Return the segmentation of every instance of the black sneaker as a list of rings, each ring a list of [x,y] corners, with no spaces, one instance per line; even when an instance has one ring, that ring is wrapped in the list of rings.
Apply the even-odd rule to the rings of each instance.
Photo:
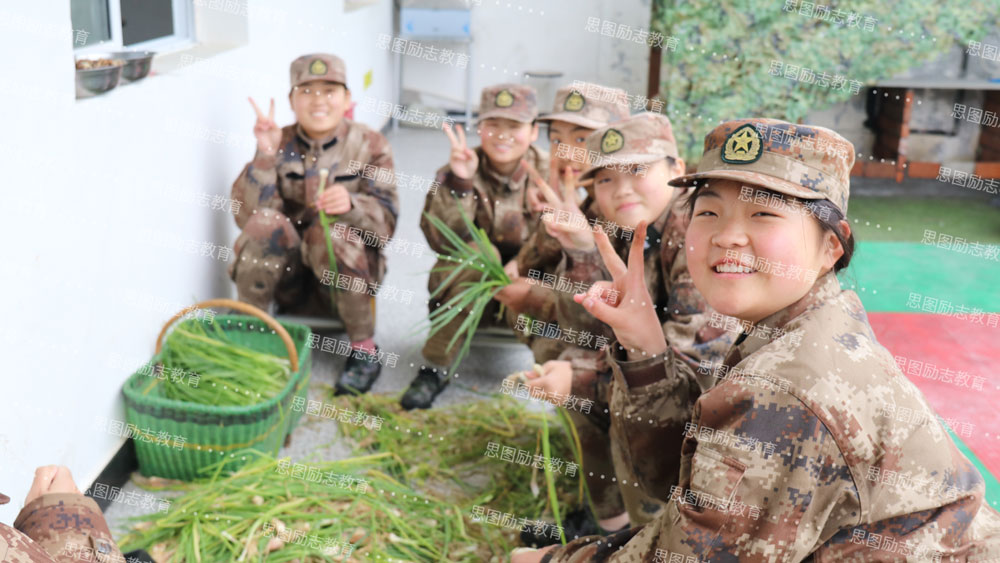
[[[448,384],[450,379],[445,370],[422,366],[418,374],[402,397],[400,403],[406,411],[416,408],[426,409],[430,408],[435,398]]]
[[[353,350],[351,355],[347,360],[343,371],[335,386],[335,395],[339,395],[355,393],[364,393],[370,390],[380,373],[382,365],[377,361],[378,346],[375,346],[375,353],[370,354],[359,350]]]
[[[595,535],[607,536],[629,528],[628,524],[619,530],[609,531],[602,530],[588,508],[584,507],[567,513],[562,521],[563,529],[567,542],[580,537]],[[555,524],[551,523],[541,529],[541,533],[536,533],[533,525],[521,530],[520,538],[525,547],[534,547],[538,548],[561,543],[557,531],[554,537],[552,532],[555,528]]]

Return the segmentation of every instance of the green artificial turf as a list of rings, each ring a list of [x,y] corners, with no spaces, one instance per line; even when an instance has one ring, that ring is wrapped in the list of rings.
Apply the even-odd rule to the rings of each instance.
[[[1000,207],[989,204],[989,200],[977,198],[936,198],[870,197],[850,197],[848,215],[857,241],[922,242],[925,229],[982,243],[1000,243]]]
[[[917,312],[936,313],[940,311],[927,311],[907,305],[911,293],[919,294],[921,304],[925,295],[941,301],[949,301],[956,311],[960,304],[970,310],[977,308],[986,312],[1000,312],[1000,292],[997,285],[1000,280],[1000,262],[916,242],[875,242],[859,241],[850,266],[839,274],[843,287],[857,292],[869,312]]]

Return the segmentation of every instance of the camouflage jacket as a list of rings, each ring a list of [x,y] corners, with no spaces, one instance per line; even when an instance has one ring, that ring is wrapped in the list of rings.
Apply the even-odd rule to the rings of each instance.
[[[252,214],[264,209],[275,209],[290,217],[300,232],[318,217],[318,211],[312,206],[317,194],[320,169],[327,168],[330,172],[328,187],[335,182],[342,184],[351,193],[352,209],[339,217],[337,221],[374,233],[379,237],[392,236],[397,222],[399,205],[395,182],[391,149],[384,136],[364,125],[345,118],[330,138],[318,141],[309,139],[297,124],[283,127],[279,153],[274,156],[257,153],[253,161],[246,166],[232,186],[231,198],[241,203],[234,220],[241,229]]]
[[[480,165],[471,179],[461,179],[452,173],[449,164],[438,170],[436,179],[442,188],[427,195],[423,212],[439,219],[460,236],[467,239],[469,235],[462,218],[462,211],[480,228],[484,229],[487,235],[499,251],[504,263],[516,256],[537,225],[538,215],[530,210],[526,198],[526,191],[529,180],[526,168],[521,164],[510,177],[503,177],[492,170],[481,147],[476,147]],[[423,214],[419,223],[430,247],[439,254],[448,254],[448,242]],[[549,157],[546,152],[531,146],[524,156],[543,176],[547,175]]]
[[[646,283],[652,297],[668,343],[695,367],[703,360],[718,364],[733,341],[723,330],[710,327],[708,321],[711,310],[695,287],[687,268],[683,242],[688,220],[684,205],[688,190],[678,189],[670,205],[647,229],[647,241],[644,253]],[[606,387],[609,379],[600,377],[600,372],[608,370],[601,352],[580,349],[566,356],[574,363],[573,394],[581,397],[607,400]],[[588,287],[596,281],[612,280],[596,247],[586,252],[571,250],[565,251],[556,275],[577,286]],[[573,291],[556,291],[555,306],[559,325],[613,338],[613,332],[573,300]],[[626,261],[631,243],[632,232],[621,230],[616,237],[613,226],[611,240],[619,255]]]
[[[691,561],[997,561],[1000,556],[1000,515],[986,504],[984,480],[975,468],[959,451],[919,390],[903,375],[890,353],[877,342],[857,294],[842,289],[834,273],[821,276],[807,296],[744,332],[715,374],[717,384],[698,398],[691,421],[676,431],[685,434],[681,455],[679,484],[672,489],[666,508],[652,523],[605,538],[583,537],[544,555],[543,563]],[[690,382],[697,376],[670,354],[632,362],[609,358],[616,376],[629,384],[664,377]],[[918,422],[899,422],[887,413],[906,408]]]
[[[0,523],[0,561],[7,563],[39,563],[85,561],[124,563],[125,559],[113,540],[102,513],[94,500],[77,493],[52,493],[43,495],[29,503],[20,511],[12,528]],[[0,504],[10,500],[0,494]]]

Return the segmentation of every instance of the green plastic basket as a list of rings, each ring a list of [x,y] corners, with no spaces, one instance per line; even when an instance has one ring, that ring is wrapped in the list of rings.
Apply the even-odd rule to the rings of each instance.
[[[278,322],[259,309],[240,302],[219,299],[197,304],[193,308],[223,306],[254,313],[258,316],[232,315],[217,315],[214,320],[234,343],[292,359],[293,371],[288,383],[279,394],[264,402],[250,406],[221,406],[205,405],[165,398],[157,392],[159,385],[146,392],[155,377],[140,370],[130,376],[123,387],[127,424],[125,435],[134,440],[141,474],[176,479],[191,480],[199,476],[199,469],[225,459],[227,471],[234,471],[251,460],[239,450],[252,449],[276,454],[301,417],[303,409],[292,410],[294,397],[301,397],[300,403],[305,401],[310,374],[311,354],[307,343],[312,331],[304,325]],[[149,365],[156,365],[162,358],[161,345],[166,329],[187,310],[168,321],[157,341],[157,350]],[[191,319],[183,323],[205,322]],[[288,337],[287,344],[281,333]]]

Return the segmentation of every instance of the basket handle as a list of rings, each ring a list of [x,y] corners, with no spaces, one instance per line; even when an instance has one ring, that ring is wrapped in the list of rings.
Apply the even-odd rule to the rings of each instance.
[[[197,303],[177,313],[165,323],[156,340],[155,354],[160,354],[163,340],[168,329],[174,322],[192,310],[216,307],[228,307],[257,317],[275,331],[282,340],[287,350],[293,373],[299,370],[298,354],[293,341],[285,328],[266,312],[252,305],[231,299],[219,298]]]

